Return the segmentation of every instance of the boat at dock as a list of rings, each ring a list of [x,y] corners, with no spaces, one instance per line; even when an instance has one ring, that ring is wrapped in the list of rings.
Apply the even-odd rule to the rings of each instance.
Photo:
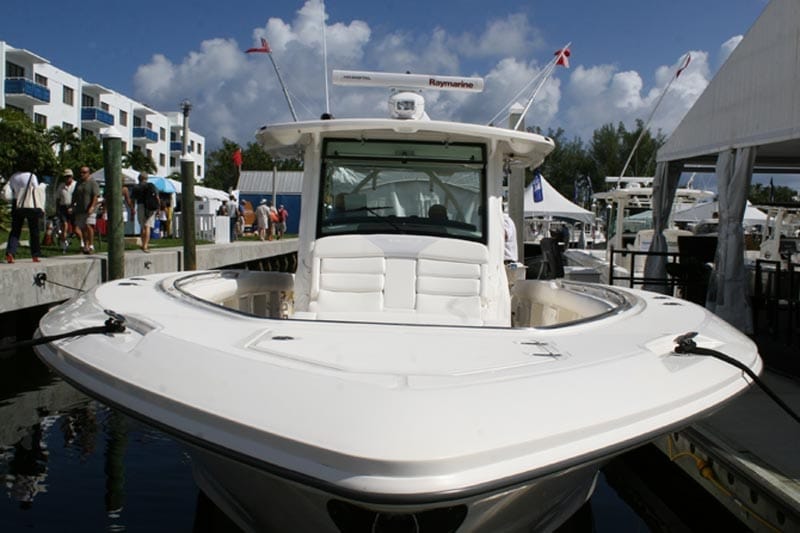
[[[70,383],[102,401],[169,432],[189,444],[197,485],[245,531],[549,531],[561,524],[591,496],[601,465],[611,457],[703,418],[750,387],[741,370],[713,358],[675,353],[675,338],[694,331],[696,344],[723,352],[758,374],[762,365],[754,343],[713,314],[689,302],[654,293],[562,280],[517,280],[509,277],[503,258],[503,171],[510,165],[537,168],[554,147],[553,140],[533,132],[428,119],[418,81],[435,88],[478,90],[481,79],[338,71],[334,77],[348,84],[391,82],[390,118],[326,119],[264,126],[255,137],[271,153],[303,153],[304,175],[296,273],[231,270],[155,274],[110,281],[51,310],[40,322],[39,335],[52,336],[104,322],[109,313],[124,323],[125,332],[62,338],[38,346],[38,356]]]

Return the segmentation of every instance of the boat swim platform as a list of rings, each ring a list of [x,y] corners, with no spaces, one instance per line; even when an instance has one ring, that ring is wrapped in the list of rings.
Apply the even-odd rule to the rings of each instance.
[[[750,530],[759,532],[800,531],[800,424],[779,407],[759,386],[753,385],[748,391],[705,419],[684,430],[663,436],[652,443],[704,489],[721,503]],[[800,380],[767,369],[760,377],[776,394],[796,412],[800,412]]]
[[[76,289],[87,290],[107,280],[108,257],[106,252],[87,255],[56,255],[45,257],[38,263],[33,263],[31,259],[18,259],[14,264],[0,263],[0,314],[51,305],[67,300],[76,294]],[[297,251],[299,241],[295,238],[268,241],[252,240],[238,240],[232,243],[196,245],[196,256],[197,270],[217,269],[291,254]],[[124,277],[179,271],[183,270],[183,247],[167,247],[163,248],[153,248],[147,253],[140,250],[126,250],[124,256]],[[42,287],[36,284],[37,276],[43,273],[47,277]]]

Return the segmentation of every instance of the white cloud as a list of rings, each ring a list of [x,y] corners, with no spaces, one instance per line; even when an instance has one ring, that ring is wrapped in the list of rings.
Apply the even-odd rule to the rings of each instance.
[[[193,104],[191,126],[205,135],[210,149],[214,149],[223,136],[243,144],[254,141],[254,132],[263,124],[292,120],[268,55],[242,53],[265,37],[270,44],[301,119],[316,119],[325,109],[321,35],[322,3],[318,0],[307,0],[290,21],[271,17],[263,26],[253,28],[251,42],[240,43],[233,39],[212,39],[201,42],[198,49],[180,60],[158,54],[137,70],[134,81],[136,97],[156,109],[177,110],[179,101],[189,97]],[[486,81],[484,94],[426,92],[428,114],[434,118],[486,123],[498,111],[552,59],[539,33],[524,15],[514,14],[488,21],[480,32],[452,34],[442,27],[423,33],[409,27],[376,36],[366,21],[327,22],[326,29],[329,68],[485,76]],[[593,130],[607,123],[622,122],[632,128],[637,118],[645,120],[681,62],[679,56],[672,65],[661,66],[650,74],[619,70],[615,65],[575,65],[569,70],[559,68],[539,92],[525,122],[530,126],[564,128],[570,136],[579,136],[589,142]],[[692,63],[672,85],[650,127],[670,132],[706,86],[710,77],[707,52],[692,52]],[[387,90],[331,87],[331,108],[336,116],[386,116]],[[492,62],[485,72],[468,72],[464,65],[486,64],[487,59]],[[722,45],[723,54],[737,43],[734,38]],[[531,90],[517,99],[524,104]]]
[[[560,115],[565,118],[563,127],[586,141],[590,141],[593,130],[605,124],[623,122],[628,129],[634,129],[637,118],[646,121],[658,104],[649,127],[654,132],[660,130],[667,135],[674,129],[708,84],[710,77],[707,52],[692,51],[690,63],[677,79],[672,82],[667,93],[663,94],[683,62],[683,55],[672,65],[658,67],[654,73],[655,85],[647,90],[640,74],[634,71],[618,72],[614,65],[601,65],[589,67],[579,66],[572,71],[566,90],[571,105]]]

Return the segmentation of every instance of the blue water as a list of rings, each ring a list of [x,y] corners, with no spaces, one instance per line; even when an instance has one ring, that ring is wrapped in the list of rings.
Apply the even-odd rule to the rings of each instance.
[[[192,479],[190,459],[181,445],[167,435],[84,396],[50,374],[30,351],[0,360],[0,477],[4,481],[0,506],[0,533],[31,531],[58,532],[99,532],[103,531],[182,532],[236,531],[224,515],[200,494]],[[590,504],[590,522],[580,521],[568,531],[631,532],[651,530],[617,494],[602,477]]]

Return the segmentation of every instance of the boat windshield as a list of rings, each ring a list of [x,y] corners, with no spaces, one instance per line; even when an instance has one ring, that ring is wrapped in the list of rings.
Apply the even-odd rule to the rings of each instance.
[[[486,242],[486,226],[483,214],[486,177],[485,146],[481,144],[430,142],[376,141],[327,139],[323,149],[321,189],[317,231],[318,237],[347,234],[399,233],[442,236]]]

